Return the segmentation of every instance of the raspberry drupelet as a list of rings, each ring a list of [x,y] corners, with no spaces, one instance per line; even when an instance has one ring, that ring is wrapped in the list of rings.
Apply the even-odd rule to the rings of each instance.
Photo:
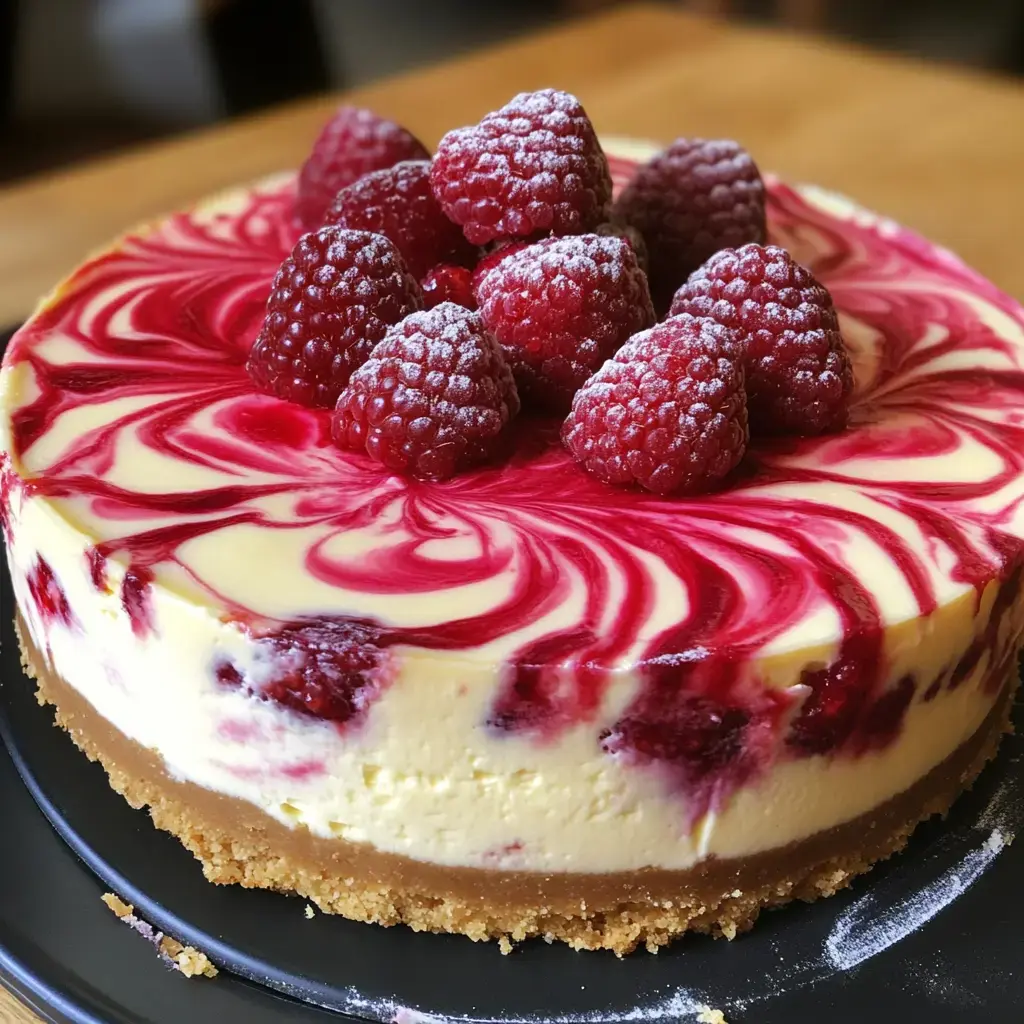
[[[472,286],[473,272],[465,267],[441,264],[431,269],[421,281],[426,308],[433,308],[443,302],[449,301],[470,310],[477,310],[477,305]]]

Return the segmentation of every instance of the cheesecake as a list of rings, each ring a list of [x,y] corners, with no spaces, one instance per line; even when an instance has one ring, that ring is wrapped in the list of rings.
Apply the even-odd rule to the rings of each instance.
[[[102,763],[114,788],[192,851],[210,881],[294,892],[323,910],[360,921],[515,941],[538,935],[584,949],[654,949],[690,930],[735,936],[769,906],[831,894],[903,846],[919,821],[945,811],[995,753],[1013,701],[1024,620],[1021,580],[1024,515],[1024,310],[946,251],[834,194],[766,179],[767,238],[807,266],[832,293],[855,379],[846,429],[811,437],[757,437],[724,486],[706,494],[675,496],[610,485],[581,471],[560,441],[558,418],[520,416],[503,455],[439,482],[405,476],[332,442],[331,410],[305,407],[256,389],[245,368],[276,270],[297,241],[294,174],[235,189],[129,233],[79,267],[46,298],[9,344],[0,375],[0,509],[25,670],[83,754]],[[654,150],[631,141],[604,141],[617,193]],[[313,681],[296,699],[294,679]]]

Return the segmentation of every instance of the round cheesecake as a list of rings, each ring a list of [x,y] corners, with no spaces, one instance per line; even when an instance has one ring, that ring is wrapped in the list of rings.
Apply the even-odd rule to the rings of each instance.
[[[995,752],[1013,698],[1024,619],[1021,585],[1024,509],[1024,310],[946,252],[834,195],[768,181],[769,240],[792,251],[833,293],[856,382],[848,430],[814,439],[757,440],[724,488],[703,497],[665,497],[603,485],[574,466],[553,419],[521,417],[502,458],[442,483],[408,479],[331,444],[330,415],[259,393],[244,370],[276,269],[297,239],[292,175],[237,190],[132,233],[79,268],[46,299],[8,347],[0,377],[0,507],[26,668],[79,747],[104,765],[115,788],[193,851],[210,880],[291,891],[347,918],[483,937],[548,936],[582,948],[653,948],[690,929],[735,935],[767,905],[831,893],[902,845],[918,821],[945,810]],[[620,141],[607,146],[617,189],[653,150]]]

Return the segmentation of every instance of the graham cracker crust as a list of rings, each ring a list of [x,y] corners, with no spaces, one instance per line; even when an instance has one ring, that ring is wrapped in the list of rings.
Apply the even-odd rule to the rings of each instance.
[[[56,720],[89,758],[102,764],[112,786],[135,808],[148,807],[155,825],[175,835],[197,857],[209,882],[298,893],[324,912],[387,926],[403,923],[417,930],[463,934],[475,940],[498,939],[504,953],[516,942],[535,936],[564,941],[577,950],[609,949],[622,956],[643,943],[652,952],[689,930],[732,937],[751,928],[761,910],[797,899],[807,901],[834,894],[875,863],[901,850],[918,822],[945,812],[993,756],[1004,733],[1010,730],[1009,715],[1017,682],[1015,662],[990,713],[972,737],[908,790],[868,814],[783,848],[736,860],[711,859],[685,872],[654,869],[606,874],[515,872],[441,866],[382,852],[368,845],[318,837],[303,827],[289,828],[247,803],[170,777],[156,754],[122,735],[50,668],[44,656],[31,643],[18,618],[16,625],[26,673],[37,681],[39,702],[55,706]]]

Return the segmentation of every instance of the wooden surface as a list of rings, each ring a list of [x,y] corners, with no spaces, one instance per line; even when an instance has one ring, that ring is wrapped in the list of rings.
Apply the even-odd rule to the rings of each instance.
[[[1018,237],[1024,222],[1024,86],[1015,82],[885,57],[787,34],[772,34],[703,21],[668,8],[642,5],[360,89],[348,98],[401,121],[431,145],[450,127],[473,122],[520,90],[555,85],[580,94],[599,131],[668,141],[681,134],[739,138],[762,166],[795,181],[811,181],[846,193],[949,246],[1015,296],[1024,298],[1024,248]],[[298,163],[337,99],[325,97],[0,190],[0,325],[25,317],[40,296],[87,253],[131,225],[223,187]],[[28,1024],[36,1019],[0,992],[0,1024]]]
[[[646,5],[616,12],[494,50],[362,88],[351,97],[403,122],[432,145],[448,127],[472,122],[520,89],[556,85],[579,93],[600,131],[669,140],[681,133],[736,137],[751,149],[760,166],[797,181],[811,181],[844,192],[949,246],[1015,296],[1024,297],[1024,247],[1017,241],[1024,215],[1024,85],[1013,81],[887,57],[787,34],[772,34],[703,21],[672,9]],[[24,316],[39,296],[86,254],[128,226],[219,188],[299,162],[334,100],[324,99],[290,107],[0,190],[0,326]]]
[[[0,1024],[42,1024],[41,1020],[11,995],[0,989]]]

